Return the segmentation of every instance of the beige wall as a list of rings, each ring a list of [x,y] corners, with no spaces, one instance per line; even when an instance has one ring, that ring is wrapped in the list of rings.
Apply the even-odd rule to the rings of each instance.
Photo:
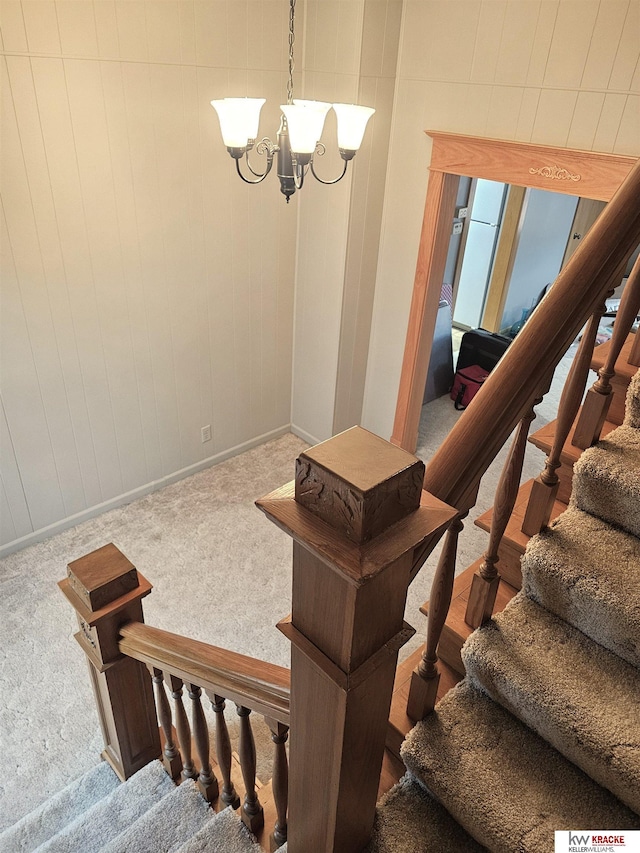
[[[262,130],[275,134],[280,103],[286,90],[287,8],[281,1],[158,2],[26,2],[1,2],[2,66],[2,277],[1,380],[2,542],[28,541],[37,532],[113,504],[289,428],[290,417],[296,206],[286,207],[273,178],[254,189],[241,183],[223,146],[210,99],[230,94],[266,96]],[[213,441],[201,443],[201,426],[212,425]]]
[[[638,0],[428,0],[298,0],[296,94],[330,100],[358,100],[378,109],[347,179],[333,189],[312,182],[287,207],[273,175],[259,187],[245,187],[234,174],[208,100],[228,94],[267,96],[260,133],[274,136],[286,90],[287,4],[284,0],[64,0],[53,2],[0,0],[2,71],[2,252],[0,461],[2,542],[21,542],[190,472],[293,425],[300,434],[318,440],[358,421],[386,437],[391,433],[427,179],[428,128],[640,154],[638,119]],[[340,164],[329,152],[317,170],[332,178]],[[199,428],[210,422],[214,440],[202,445]],[[325,140],[331,147],[335,132],[330,123]]]
[[[360,422],[370,330],[393,101],[401,9],[401,0],[306,0],[304,70],[300,87],[305,97],[334,102],[357,102],[377,109],[368,125],[362,147],[341,183],[330,187],[319,185],[310,177],[301,195],[298,239],[292,428],[313,443]],[[317,172],[327,180],[340,174],[342,164],[336,152],[335,126],[330,112],[324,137],[328,150],[326,156],[317,160]]]
[[[363,425],[388,438],[392,429],[427,181],[430,145],[423,131],[429,129],[635,155],[640,155],[640,3],[636,0],[484,0],[405,0],[387,181],[363,417]]]

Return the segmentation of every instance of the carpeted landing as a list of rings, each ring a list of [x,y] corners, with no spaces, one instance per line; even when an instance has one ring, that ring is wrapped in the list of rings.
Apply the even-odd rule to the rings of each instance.
[[[376,831],[369,853],[444,853],[449,850],[472,851],[484,848],[497,853],[554,853],[554,830],[640,829],[640,448],[640,372],[629,385],[626,422],[595,447],[585,451],[575,466],[571,506],[553,525],[531,541],[522,560],[523,589],[500,615],[472,634],[462,650],[467,676],[438,706],[435,712],[411,731],[401,751],[409,773],[378,807]]]
[[[191,780],[187,780],[176,788],[158,760],[146,766],[122,785],[108,764],[104,763],[92,769],[0,835],[0,850],[15,853],[133,853],[237,853],[260,853],[260,848],[230,807],[217,814],[211,810]]]

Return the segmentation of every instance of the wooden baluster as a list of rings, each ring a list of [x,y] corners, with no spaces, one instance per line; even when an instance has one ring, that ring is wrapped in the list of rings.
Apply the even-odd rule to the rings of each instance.
[[[572,445],[585,449],[598,442],[612,399],[612,389],[610,381],[615,374],[615,365],[635,319],[640,311],[640,256],[636,261],[623,291],[619,309],[616,316],[613,333],[606,361],[598,373],[599,377],[587,393],[574,434]],[[638,342],[639,338],[637,334],[634,343]]]
[[[182,777],[185,779],[189,778],[195,780],[199,777],[192,759],[191,742],[191,730],[186,712],[184,707],[182,695],[183,684],[182,680],[174,676],[170,676],[169,681],[171,689],[171,694],[174,701],[176,728],[177,735],[183,762]]]
[[[521,531],[529,536],[535,535],[548,525],[552,509],[559,487],[559,480],[556,470],[561,464],[560,456],[580,406],[587,378],[601,316],[604,312],[604,304],[600,310],[593,314],[583,335],[563,389],[560,401],[553,444],[544,468],[540,475],[534,480]]]
[[[502,472],[496,493],[496,498],[493,510],[489,543],[479,570],[474,574],[465,616],[466,623],[471,627],[476,628],[491,618],[500,579],[496,566],[499,559],[499,547],[516,502],[519,487],[530,424],[536,417],[533,407],[521,421]],[[540,402],[542,398],[538,398],[533,405]]]
[[[455,570],[458,537],[463,527],[462,515],[452,521],[446,534],[443,547],[435,573],[430,595],[426,645],[421,661],[412,674],[411,684],[407,704],[407,715],[415,720],[420,720],[427,716],[435,707],[437,691],[440,676],[437,666],[437,647],[448,612],[451,601]]]
[[[241,813],[242,820],[254,835],[264,826],[264,813],[256,792],[255,782],[256,778],[256,752],[254,738],[249,717],[251,709],[237,705],[237,712],[240,718],[239,753],[241,768],[245,789],[245,795]]]
[[[219,792],[217,779],[213,773],[209,758],[210,751],[209,742],[209,732],[201,701],[201,688],[193,684],[188,684],[188,694],[192,702],[192,727],[194,740],[200,763],[200,770],[197,783],[204,798],[210,803],[216,800]]]
[[[172,715],[171,709],[164,685],[164,675],[161,669],[150,667],[154,689],[158,717],[164,736],[163,763],[168,774],[175,780],[180,776],[182,769],[182,763],[180,754],[173,740]]]
[[[207,692],[216,718],[215,736],[217,761],[223,780],[222,790],[220,796],[225,805],[237,809],[240,805],[240,800],[231,777],[232,757],[232,751],[230,738],[224,712],[226,702],[223,697]]]
[[[640,366],[640,330],[638,330],[635,335],[628,359],[628,363],[633,366]]]
[[[274,720],[264,718],[271,731],[274,745],[274,760],[272,782],[272,788],[277,814],[277,820],[270,838],[270,849],[272,853],[284,844],[287,839],[288,778],[288,762],[285,744],[288,738],[289,727]]]

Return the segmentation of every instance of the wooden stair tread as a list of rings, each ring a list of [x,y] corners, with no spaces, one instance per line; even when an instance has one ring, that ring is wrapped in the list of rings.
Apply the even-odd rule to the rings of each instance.
[[[520,486],[512,514],[507,525],[503,539],[509,543],[523,554],[530,537],[521,530],[534,479],[530,479]],[[492,507],[475,520],[475,525],[488,532],[491,528],[493,509]],[[555,500],[550,520],[555,520],[567,507],[565,503]],[[499,562],[497,566],[499,572]]]
[[[553,443],[557,421],[555,420],[542,427],[530,436],[527,440],[546,453],[550,451]],[[561,462],[572,466],[577,460],[583,451],[571,443],[574,436],[577,418],[570,431],[561,453]],[[618,424],[609,421],[605,421],[602,430],[601,437],[605,437],[613,430],[617,428]]]
[[[616,377],[624,382],[628,383],[638,370],[638,367],[628,363],[628,361],[635,338],[635,334],[629,334],[623,346],[620,354],[616,362],[615,369]],[[590,365],[592,370],[597,372],[604,364],[608,356],[612,342],[610,340],[595,347]]]

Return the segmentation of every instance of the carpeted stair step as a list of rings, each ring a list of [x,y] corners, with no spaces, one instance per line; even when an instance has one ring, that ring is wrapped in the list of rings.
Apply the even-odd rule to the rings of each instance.
[[[117,836],[166,795],[176,788],[159,761],[154,761],[144,767],[124,783],[115,788],[108,796],[104,797],[62,829],[54,836],[37,848],[37,853],[95,853]]]
[[[30,853],[56,834],[120,785],[118,777],[106,762],[101,763],[51,797],[37,808],[0,834],[0,851],[11,851],[11,853]]]
[[[213,822],[207,825],[179,848],[177,853],[262,853],[262,849],[252,836],[241,820],[230,806],[219,813]],[[286,848],[278,848],[280,853]]]
[[[470,836],[429,793],[412,774],[408,773],[380,801],[377,808],[372,840],[364,853],[424,853],[430,851],[441,853],[482,853],[485,849]]]
[[[627,663],[520,593],[504,610],[472,635],[464,646],[462,654],[469,680],[536,732],[602,786],[610,791],[640,815],[640,671]]]
[[[531,540],[522,559],[523,590],[529,597],[632,665],[640,669],[640,597],[637,592],[640,575],[640,540],[575,507],[570,507],[553,524]]]
[[[127,853],[131,851],[138,853],[175,853],[184,843],[185,839],[190,838],[200,831],[206,832],[211,831],[215,818],[215,813],[204,799],[192,780],[185,780],[179,787],[175,787],[158,802],[118,835],[100,849],[102,853]]]
[[[465,679],[444,698],[429,717],[415,726],[403,745],[402,756],[408,769],[423,782],[454,818],[478,841],[494,853],[540,853],[554,850],[554,831],[579,827],[585,829],[631,829],[640,826],[640,817],[630,810],[608,791],[598,785],[541,738]]]
[[[574,468],[572,502],[578,508],[597,516],[640,538],[640,429],[624,425],[610,433],[595,446],[584,451]]]

